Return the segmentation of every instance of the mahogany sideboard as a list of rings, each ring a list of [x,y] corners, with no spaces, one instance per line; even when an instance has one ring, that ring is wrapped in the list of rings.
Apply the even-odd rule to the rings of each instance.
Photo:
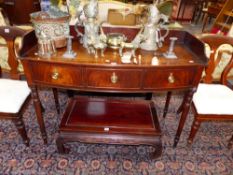
[[[207,64],[207,59],[204,52],[204,46],[202,42],[187,32],[171,30],[167,38],[165,39],[164,46],[157,51],[158,55],[158,64],[152,65],[151,63],[154,52],[145,51],[138,49],[136,55],[141,55],[141,63],[139,59],[137,64],[130,63],[128,64],[123,64],[117,52],[109,48],[105,50],[105,56],[97,58],[87,53],[86,49],[81,46],[77,40],[73,40],[73,50],[77,52],[77,56],[73,59],[62,58],[66,48],[57,49],[57,54],[48,59],[39,57],[35,54],[37,51],[37,42],[33,31],[23,38],[23,46],[20,55],[24,68],[28,84],[32,91],[32,98],[36,110],[36,114],[43,140],[47,144],[47,136],[37,91],[38,86],[43,86],[83,91],[94,92],[121,93],[151,93],[157,91],[166,91],[181,90],[185,91],[185,104],[182,110],[179,125],[175,136],[174,145],[175,147],[179,140],[189,109],[193,94],[196,90],[204,68]],[[170,40],[169,37],[178,37],[175,46],[174,51],[178,58],[176,59],[167,59],[161,54],[167,51]]]

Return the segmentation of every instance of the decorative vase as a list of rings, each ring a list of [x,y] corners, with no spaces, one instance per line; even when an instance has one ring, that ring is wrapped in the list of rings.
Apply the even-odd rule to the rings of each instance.
[[[70,34],[69,22],[70,18],[69,14],[63,13],[62,11],[63,15],[60,14],[55,16],[47,12],[36,12],[31,14],[30,13],[31,18],[31,22],[33,23],[35,30],[36,35],[38,39],[39,40],[43,40],[46,38],[54,40],[55,44],[55,47],[58,48],[65,47],[67,43],[67,36],[71,35]]]

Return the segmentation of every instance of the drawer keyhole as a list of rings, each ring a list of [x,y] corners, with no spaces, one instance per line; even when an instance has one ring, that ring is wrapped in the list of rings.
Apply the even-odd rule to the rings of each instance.
[[[59,76],[59,73],[57,72],[53,72],[51,77],[53,78],[51,79],[57,80]]]
[[[115,84],[116,83],[117,83],[118,78],[115,72],[113,72],[111,76],[111,82]]]
[[[168,77],[168,82],[170,83],[174,83],[175,81],[175,79],[173,73],[170,73]]]

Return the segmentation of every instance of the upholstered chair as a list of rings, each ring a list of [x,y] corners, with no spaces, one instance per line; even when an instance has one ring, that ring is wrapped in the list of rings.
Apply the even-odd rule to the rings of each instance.
[[[190,134],[188,139],[188,143],[191,144],[200,126],[203,121],[233,121],[233,106],[232,108],[233,100],[233,91],[228,85],[228,75],[233,67],[233,53],[230,53],[231,57],[228,63],[224,69],[221,75],[221,84],[217,84],[213,83],[213,79],[212,75],[216,67],[221,63],[221,59],[225,59],[222,56],[223,51],[217,49],[222,45],[227,44],[233,47],[233,38],[225,36],[217,35],[207,35],[200,38],[201,40],[209,45],[211,49],[210,59],[207,67],[205,70],[205,75],[203,78],[203,82],[198,85],[198,88],[193,97],[192,105],[194,116],[194,120],[192,125]],[[231,147],[233,143],[233,137],[231,137],[230,141],[228,146]]]
[[[233,49],[230,45],[224,44],[217,50],[221,50],[218,55],[218,62],[214,63],[217,65],[214,68],[213,72],[207,76],[208,77],[212,80],[209,80],[215,82],[220,82],[221,76],[222,73],[225,67],[228,63],[230,59],[230,55],[233,51]],[[163,112],[163,117],[165,118],[168,111],[169,107],[170,100],[172,96],[172,92],[170,90],[167,94],[165,106]],[[208,44],[205,44],[205,50],[207,57],[210,57],[212,50]],[[233,70],[231,70],[228,75],[228,77],[232,77],[230,78],[233,79]],[[201,39],[203,36],[208,35],[213,36],[209,34],[203,34],[199,36],[196,36]],[[203,73],[202,79],[206,79],[206,77],[205,70]],[[178,113],[180,113],[182,110],[182,105],[181,105],[177,112]],[[229,35],[227,35],[230,37],[233,37]],[[233,80],[230,80],[228,81],[233,81]]]
[[[233,49],[233,37],[211,34],[207,34],[200,37],[201,40],[208,45],[207,49],[207,53],[209,57],[209,61],[208,65],[204,71],[202,81],[199,85],[196,93],[194,94],[193,99],[192,107],[194,112],[194,119],[190,135],[188,141],[189,144],[191,144],[196,133],[200,126],[201,122],[206,121],[233,121],[233,110],[232,106],[233,102],[233,88],[232,79],[233,55],[232,57]],[[167,112],[172,92],[168,92],[165,106],[164,110],[163,117],[165,117]],[[182,111],[184,103],[184,99],[183,102],[179,108],[177,112],[178,114]],[[232,135],[228,146],[232,148],[233,141],[233,137]],[[221,71],[220,81],[218,76]]]
[[[23,38],[32,31],[28,30],[24,30],[20,28],[13,26],[0,26],[0,34],[1,38],[0,43],[0,48],[1,52],[0,56],[1,74],[3,79],[0,79],[0,119],[9,119],[14,121],[19,132],[24,140],[25,144],[27,145],[29,144],[29,140],[26,133],[22,118],[22,115],[25,109],[30,98],[30,90],[27,85],[27,82],[21,79],[25,79],[24,74],[23,67],[18,58],[18,54],[21,48],[21,39],[18,38]],[[53,90],[55,102],[58,113],[59,113],[59,105],[58,98],[57,89],[54,88]]]
[[[14,27],[8,28],[4,27],[0,27],[0,34],[6,41],[6,45],[4,46],[7,46],[9,52],[8,57],[8,65],[10,69],[9,68],[8,74],[4,74],[4,78],[0,78],[0,119],[5,119],[12,120],[14,123],[19,133],[23,139],[24,142],[28,147],[29,143],[29,139],[26,133],[26,131],[22,116],[29,102],[30,98],[30,94],[31,92],[29,87],[28,86],[26,81],[19,80],[21,76],[20,70],[19,72],[18,69],[18,65],[19,63],[15,56],[15,51],[16,53],[17,48],[14,41],[17,36],[23,36],[26,32],[22,30]],[[2,76],[2,69],[0,69],[0,72]]]
[[[19,133],[23,139],[25,144],[29,147],[29,139],[27,136],[25,126],[23,121],[22,116],[30,99],[30,92],[31,92],[28,86],[26,81],[14,80],[12,80],[0,78],[0,119],[5,119],[12,120],[14,123]]]
[[[34,30],[33,29],[27,26],[19,27],[15,26],[11,26],[5,25],[7,26],[0,26],[0,65],[2,69],[2,72],[3,76],[12,77],[10,78],[17,79],[23,79],[24,77],[24,72],[23,67],[21,63],[17,58],[18,58],[18,53],[21,47],[22,37],[32,30]],[[58,114],[60,111],[60,107],[58,97],[58,90],[55,88],[52,89],[53,93],[56,107]]]

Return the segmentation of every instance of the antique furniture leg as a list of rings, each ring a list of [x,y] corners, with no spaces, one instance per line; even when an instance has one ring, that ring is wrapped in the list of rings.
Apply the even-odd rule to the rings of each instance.
[[[68,154],[69,152],[70,151],[66,148],[65,148],[64,144],[66,141],[64,140],[66,139],[61,136],[60,136],[56,139],[56,143],[58,151],[60,154]]]
[[[14,119],[14,123],[16,127],[24,142],[26,146],[29,146],[29,137],[28,139],[27,135],[24,123],[22,119],[22,118],[21,114],[15,121]]]
[[[154,159],[155,159],[161,156],[162,154],[162,148],[163,150],[162,146],[162,142],[157,142],[157,143],[153,145],[154,149],[155,149],[153,153],[151,153],[151,158]],[[156,122],[159,123],[158,118],[157,112],[155,107],[154,104],[155,103],[151,103],[152,105],[151,110],[153,114],[155,122],[156,124]],[[152,93],[150,93],[151,95],[152,97]]]
[[[192,88],[194,89],[190,89],[190,91],[188,91],[187,95],[186,95],[184,104],[181,116],[179,123],[179,125],[175,136],[174,143],[173,147],[176,147],[179,141],[180,136],[184,126],[184,124],[186,120],[189,110],[192,100],[193,95],[196,90],[196,88]]]
[[[162,144],[155,144],[157,145],[153,145],[154,149],[155,149],[154,152],[150,153],[150,155],[151,159],[155,159],[161,157],[162,153]]]
[[[169,90],[167,93],[166,101],[163,113],[163,118],[165,118],[168,111],[168,109],[170,101],[172,94],[171,90],[170,92]]]
[[[230,138],[228,145],[228,147],[230,150],[233,145],[233,134],[231,138],[231,140]]]
[[[55,102],[56,109],[58,114],[60,114],[60,107],[58,97],[58,89],[56,88],[52,88],[53,93]]]
[[[170,101],[171,95],[172,97],[172,93],[173,92],[169,91],[167,93],[166,101],[163,114],[163,118],[165,118],[168,111]],[[186,100],[185,97],[186,99],[186,95],[183,100],[176,113],[176,114],[180,114],[183,110],[184,104]]]
[[[196,119],[196,117],[194,117],[194,119],[191,129],[190,134],[188,140],[188,144],[191,145],[196,134],[200,126],[201,122],[200,120]]]
[[[176,114],[180,114],[183,110],[187,96],[185,95],[180,106],[177,111]]]
[[[182,111],[186,100],[184,98],[181,104],[176,113],[176,114],[180,114]]]
[[[42,137],[43,140],[46,145],[47,143],[47,136],[46,132],[43,118],[42,114],[41,105],[38,94],[37,87],[35,86],[31,86],[32,96],[33,103],[35,108],[37,119],[40,129]]]

